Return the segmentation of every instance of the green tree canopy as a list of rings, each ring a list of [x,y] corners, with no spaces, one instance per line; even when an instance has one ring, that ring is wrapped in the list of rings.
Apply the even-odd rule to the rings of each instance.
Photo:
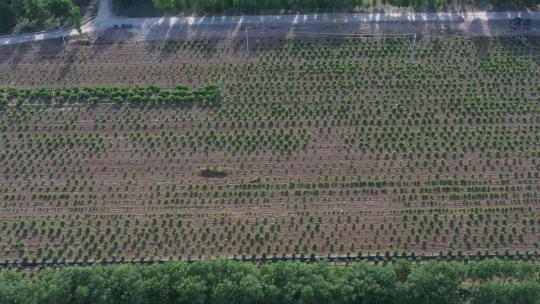
[[[540,283],[536,280],[540,273],[540,266],[532,263],[496,262],[471,262],[467,264],[443,262],[431,262],[423,264],[412,264],[408,262],[392,263],[388,265],[376,265],[365,262],[355,263],[348,266],[323,263],[304,264],[297,262],[280,262],[261,265],[239,262],[217,260],[192,263],[178,262],[147,266],[137,265],[124,265],[76,267],[67,267],[54,270],[49,269],[38,272],[37,277],[31,280],[26,273],[6,271],[0,273],[0,304],[25,303],[31,304],[94,303],[157,303],[161,304],[176,303],[204,304],[231,303],[239,304],[258,303],[275,303],[346,304],[350,303],[389,304],[418,304],[427,303],[450,304],[535,304],[540,297]],[[487,265],[505,265],[505,274],[495,271],[478,279],[478,270]]]

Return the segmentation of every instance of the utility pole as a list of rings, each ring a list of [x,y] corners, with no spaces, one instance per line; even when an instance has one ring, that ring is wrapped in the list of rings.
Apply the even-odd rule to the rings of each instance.
[[[60,30],[61,35],[63,43],[65,49],[67,49],[66,43],[65,40],[63,33],[62,27],[60,21],[58,23]]]
[[[249,57],[249,38],[248,27],[247,23],[245,28],[246,38],[246,53],[248,59]]]
[[[415,47],[417,35],[418,34],[414,33],[413,40],[412,51],[411,56],[411,60],[414,60]]]

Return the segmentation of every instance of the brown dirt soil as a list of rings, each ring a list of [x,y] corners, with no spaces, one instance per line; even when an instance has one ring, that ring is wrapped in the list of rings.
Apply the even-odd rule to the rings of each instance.
[[[253,39],[248,58],[243,39],[188,40],[153,43],[95,41],[88,46],[72,44],[68,50],[53,42],[0,48],[0,84],[4,87],[31,87],[111,85],[127,86],[152,84],[162,86],[217,84],[223,87],[224,103],[219,107],[181,106],[86,105],[81,103],[54,105],[39,103],[17,106],[14,99],[0,114],[0,227],[0,260],[85,260],[191,258],[241,255],[348,254],[403,251],[425,254],[453,251],[474,252],[534,251],[538,249],[540,169],[539,41],[532,38],[527,47],[514,38],[472,38],[452,37],[419,37],[413,52],[410,37],[360,38]],[[230,174],[221,178],[203,178],[199,173],[206,167],[226,167]]]

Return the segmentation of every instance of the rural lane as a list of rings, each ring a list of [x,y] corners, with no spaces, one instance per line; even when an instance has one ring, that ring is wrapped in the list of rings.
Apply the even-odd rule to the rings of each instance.
[[[458,23],[459,16],[463,17],[464,23],[500,21],[509,20],[515,17],[527,18],[534,20],[540,20],[540,11],[515,11],[493,12],[481,11],[462,13],[414,13],[394,12],[365,14],[361,13],[336,13],[314,14],[278,15],[218,16],[214,17],[158,17],[134,18],[117,16],[113,13],[111,0],[100,0],[98,12],[95,18],[82,25],[82,34],[95,33],[111,29],[114,25],[129,24],[138,29],[158,28],[165,30],[178,26],[220,25],[229,26],[234,25],[238,28],[243,25],[287,26],[304,25],[328,25],[399,22],[422,23]],[[60,38],[62,34],[66,36],[75,36],[81,34],[74,29],[65,29],[55,31],[7,36],[0,36],[0,46],[35,41]]]

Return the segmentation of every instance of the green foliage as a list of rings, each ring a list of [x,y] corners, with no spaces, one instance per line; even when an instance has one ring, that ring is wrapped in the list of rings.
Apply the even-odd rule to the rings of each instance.
[[[345,286],[347,287],[345,294],[352,299],[355,299],[361,303],[391,303],[395,296],[395,292],[397,281],[396,267],[383,267],[377,268],[365,263],[357,263],[359,264],[354,264],[348,269]]]
[[[482,304],[486,303],[495,304],[511,303],[528,304],[533,304],[538,303],[540,292],[540,285],[536,282],[526,281],[521,283],[510,282],[489,282],[474,289],[474,297],[470,304]]]
[[[14,25],[16,21],[16,17],[17,17],[14,10],[12,6],[8,0],[0,0],[0,32],[4,31],[8,29]]]
[[[21,15],[29,20],[35,20],[38,22],[42,22],[46,17],[47,16],[47,12],[45,6],[45,2],[44,2],[40,0],[22,0],[21,3],[22,3],[23,15]]]
[[[294,262],[277,262],[256,267],[251,263],[222,260],[208,261],[200,261],[190,264],[183,262],[172,262],[147,266],[131,265],[68,267],[55,271],[47,270],[40,272],[35,280],[30,280],[27,275],[8,271],[0,274],[0,303],[7,303],[202,303],[329,303],[475,303],[518,303],[522,304],[535,303],[540,296],[540,284],[533,278],[540,273],[540,268],[535,264],[525,264],[502,262],[510,268],[527,268],[531,272],[527,278],[512,277],[512,281],[501,281],[499,276],[485,282],[475,282],[473,277],[466,276],[470,270],[487,265],[474,262],[467,264],[440,262],[413,265],[408,262],[400,262],[387,265],[376,265],[365,262],[355,263],[347,267],[334,265],[324,262],[309,264]],[[412,269],[405,281],[401,282],[398,274],[401,269]]]
[[[12,272],[8,272],[0,274],[0,303],[32,303],[34,296],[34,292],[29,292],[34,286],[23,274]]]
[[[184,86],[178,86],[173,89],[160,88],[153,86],[129,87],[96,87],[74,88],[49,88],[31,89],[7,88],[5,91],[4,103],[8,100],[18,100],[20,105],[27,103],[49,103],[53,104],[76,103],[88,103],[93,104],[114,102],[118,104],[129,103],[135,105],[166,104],[198,104],[202,106],[216,106],[220,104],[222,100],[221,95],[221,88],[217,86],[209,85],[207,86],[202,86],[195,90],[189,88]],[[0,100],[0,108],[2,105],[2,100]]]
[[[206,106],[214,106],[220,103],[221,101],[221,88],[217,86],[213,85],[206,85],[208,86],[203,86],[194,91],[193,95],[194,94],[196,102]]]
[[[26,19],[30,22],[38,24],[43,23],[46,19],[53,18],[64,24],[72,25],[78,30],[80,31],[81,19],[80,8],[71,0],[0,0],[0,32],[8,30],[15,25],[18,19]]]
[[[2,96],[0,96],[0,110],[2,110],[6,105],[7,107],[8,102],[7,98],[6,98]]]
[[[428,7],[434,9],[440,9],[446,4],[452,4],[451,0],[390,0],[386,1],[344,0],[276,0],[272,1],[264,0],[248,0],[226,1],[204,0],[152,0],[154,7],[160,11],[176,11],[191,10],[203,12],[220,13],[230,11],[240,11],[248,13],[258,12],[272,10],[289,10],[322,11],[343,10],[352,9],[358,7],[367,7],[385,4],[397,7]],[[534,7],[540,3],[540,0],[522,0],[518,1],[500,0],[493,0],[489,2],[496,6],[509,6],[507,5]],[[128,8],[134,5],[140,5],[140,2],[149,0],[115,0],[115,5],[119,7]]]
[[[417,268],[413,269],[406,282],[406,288],[407,292],[405,296],[409,302],[421,304],[440,303],[448,303],[446,304],[459,303],[460,298],[459,291],[459,287],[465,277],[466,269],[464,265],[442,262],[438,263],[433,263],[429,264],[425,267]]]
[[[71,21],[72,25],[80,32],[81,20],[80,9],[70,0],[47,0],[45,5],[48,11],[53,17],[58,19],[64,22]]]

